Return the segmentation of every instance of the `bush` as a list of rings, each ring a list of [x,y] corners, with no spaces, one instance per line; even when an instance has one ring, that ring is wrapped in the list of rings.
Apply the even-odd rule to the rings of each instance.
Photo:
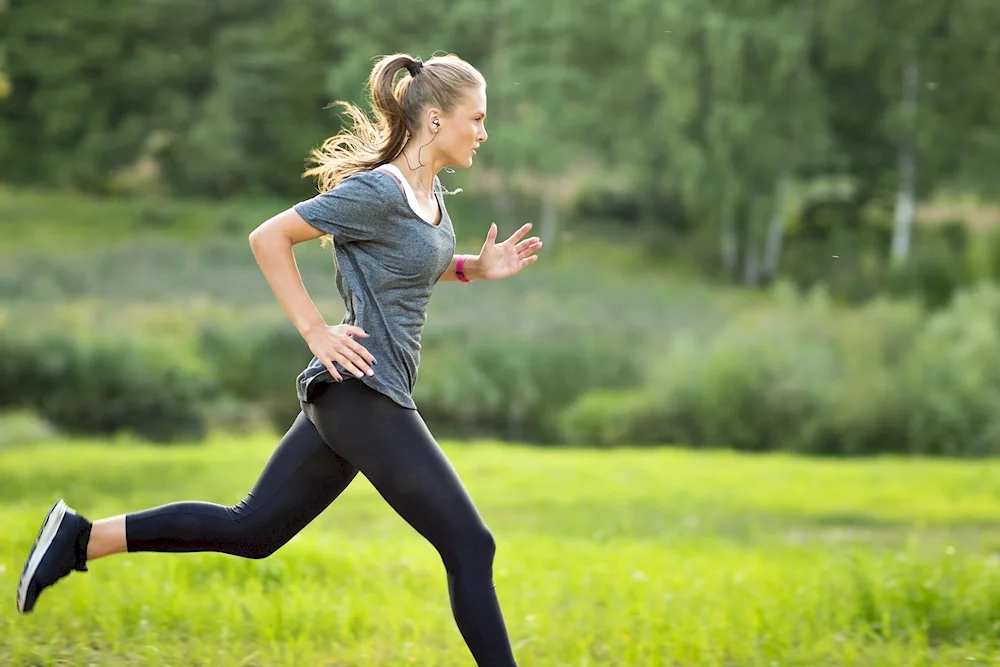
[[[526,340],[509,337],[486,338],[479,336],[465,340],[454,335],[440,334],[426,343],[414,397],[428,425],[443,435],[458,437],[482,435],[550,444],[563,439],[558,415],[577,398],[594,389],[637,384],[641,376],[639,368],[642,360],[635,347],[625,346],[616,338],[576,333]]]
[[[842,308],[821,288],[801,297],[785,284],[706,335],[700,325],[682,324],[645,342],[633,329],[593,333],[572,325],[565,331],[549,321],[528,336],[502,335],[484,329],[434,328],[426,333],[415,400],[436,436],[465,438],[484,436],[545,444],[566,443],[600,446],[671,444],[759,451],[778,450],[833,456],[890,453],[965,456],[995,455],[1000,442],[1000,289],[988,283],[957,293],[946,306],[927,313],[920,301],[873,301],[860,308]],[[172,325],[136,342],[112,331],[86,335],[86,326],[43,333],[0,329],[0,409],[31,410],[58,429],[71,433],[108,435],[123,431],[160,442],[201,437],[208,419],[217,424],[258,424],[261,413],[281,433],[299,411],[293,381],[311,356],[304,342],[282,318],[255,323],[250,316],[228,320],[214,315],[179,332]]]
[[[30,409],[65,434],[112,435],[125,431],[157,443],[202,437],[205,427],[202,404],[215,394],[211,380],[170,353],[157,348],[145,347],[125,338],[74,339],[69,335],[54,333],[32,338],[19,337],[0,329],[0,408]]]
[[[30,446],[54,441],[58,438],[59,434],[52,426],[30,411],[0,411],[0,449]]]
[[[906,262],[900,267],[888,270],[888,285],[890,293],[897,296],[916,296],[922,299],[927,308],[934,309],[946,306],[956,292],[966,284],[968,270],[963,255],[944,239],[937,239],[917,245],[912,251]]]
[[[711,339],[678,337],[650,367],[643,387],[629,391],[587,394],[563,411],[559,421],[567,439],[598,445],[674,443],[696,447],[726,447],[749,451],[784,450],[827,455],[852,455],[900,452],[963,455],[987,454],[998,425],[992,417],[1000,406],[1000,343],[996,340],[1000,318],[1000,293],[989,289],[957,300],[955,307],[928,320],[916,303],[878,301],[852,311],[835,308],[821,292],[804,302],[781,296],[778,304],[736,318]]]
[[[414,397],[423,417],[435,433],[448,437],[488,436],[550,444],[563,438],[559,424],[559,413],[581,395],[593,389],[634,385],[640,382],[642,357],[636,353],[637,340],[629,347],[609,336],[550,332],[531,339],[436,329],[424,334],[419,374]],[[214,324],[204,327],[199,337],[198,354],[208,365],[212,375],[227,398],[266,412],[275,431],[285,431],[299,410],[293,381],[312,356],[308,348],[294,329],[283,322]]]
[[[827,405],[826,383],[838,373],[833,352],[808,317],[795,320],[764,311],[738,319],[709,341],[683,335],[668,346],[664,356],[651,362],[645,387],[632,393],[613,397],[606,412],[593,397],[573,406],[563,415],[562,422],[575,439],[603,444],[672,442],[697,447],[724,446],[753,451],[796,447],[804,425],[815,421]]]
[[[199,335],[198,353],[209,366],[212,375],[222,391],[230,398],[263,411],[274,429],[279,432],[286,431],[300,410],[296,392],[295,379],[312,357],[310,350],[296,330],[284,320],[278,322],[255,323],[209,324],[203,327]]]
[[[918,453],[956,455],[990,455],[1000,451],[1000,311],[1000,293],[993,286],[983,286],[973,291],[959,295],[948,310],[933,315],[923,329],[901,374],[899,384],[909,412],[909,432],[910,450]]]

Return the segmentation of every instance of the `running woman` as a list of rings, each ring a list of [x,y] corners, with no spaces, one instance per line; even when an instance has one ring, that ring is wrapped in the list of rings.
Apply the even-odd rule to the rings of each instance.
[[[267,220],[250,234],[249,242],[257,262],[275,296],[315,357],[295,380],[301,411],[281,440],[248,495],[232,507],[197,501],[176,502],[90,522],[59,499],[49,510],[25,564],[16,594],[20,613],[32,612],[40,593],[74,571],[86,572],[88,561],[123,552],[215,552],[259,560],[276,552],[334,501],[360,471],[392,508],[440,552],[456,624],[478,666],[505,667],[516,665],[493,581],[494,539],[463,484],[422,419],[412,398],[420,356],[420,342],[431,292],[439,281],[497,280],[513,276],[536,261],[542,244],[537,237],[525,238],[532,225],[526,224],[500,244],[493,224],[478,255],[455,255],[456,240],[438,172],[445,167],[470,168],[480,144],[486,141],[486,81],[476,68],[454,55],[434,57],[425,63],[403,53],[380,58],[369,76],[375,123],[352,104],[342,102],[354,126],[327,140],[310,154],[315,164],[304,173],[317,179],[319,194]],[[294,260],[293,245],[321,238],[332,240],[337,286],[347,310],[341,323],[329,327],[306,291]]]

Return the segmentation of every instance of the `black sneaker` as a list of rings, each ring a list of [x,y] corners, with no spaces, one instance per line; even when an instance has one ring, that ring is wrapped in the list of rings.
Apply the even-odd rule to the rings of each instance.
[[[41,592],[75,570],[86,571],[86,540],[81,539],[85,534],[88,539],[91,523],[70,508],[60,499],[50,509],[43,522],[23,569],[17,592],[18,611],[23,614],[31,612]]]

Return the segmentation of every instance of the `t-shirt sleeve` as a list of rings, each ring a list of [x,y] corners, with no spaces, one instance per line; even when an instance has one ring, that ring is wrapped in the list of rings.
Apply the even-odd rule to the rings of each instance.
[[[317,229],[333,236],[334,241],[339,243],[370,240],[377,236],[376,226],[382,222],[385,217],[381,209],[384,204],[384,197],[378,189],[373,173],[351,175],[331,190],[317,195],[310,199],[295,204],[293,208],[305,221]]]

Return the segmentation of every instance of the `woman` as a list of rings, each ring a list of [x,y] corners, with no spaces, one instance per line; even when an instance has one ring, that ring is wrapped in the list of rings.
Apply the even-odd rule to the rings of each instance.
[[[231,508],[204,502],[179,502],[91,522],[59,501],[49,510],[23,571],[18,591],[18,610],[30,613],[40,593],[74,570],[85,571],[90,560],[122,552],[220,552],[248,558],[264,558],[280,548],[338,497],[360,470],[397,513],[438,550],[446,570],[453,615],[478,665],[515,665],[491,575],[496,543],[457,475],[427,429],[412,399],[428,300],[437,281],[495,280],[512,276],[536,260],[540,239],[524,238],[531,226],[526,224],[503,243],[496,244],[497,227],[492,224],[478,256],[456,256],[454,234],[437,174],[444,166],[469,167],[480,144],[487,139],[485,79],[474,67],[452,55],[432,58],[426,64],[400,53],[379,60],[369,80],[377,123],[373,123],[353,105],[344,103],[355,127],[328,140],[311,154],[316,164],[305,174],[317,177],[321,193],[267,220],[250,234],[250,245],[267,282],[315,356],[296,380],[302,411],[283,437],[248,496]],[[347,310],[342,323],[329,327],[309,297],[294,262],[293,245],[322,237],[332,237],[339,289]],[[405,68],[409,75],[394,83],[397,74]]]

